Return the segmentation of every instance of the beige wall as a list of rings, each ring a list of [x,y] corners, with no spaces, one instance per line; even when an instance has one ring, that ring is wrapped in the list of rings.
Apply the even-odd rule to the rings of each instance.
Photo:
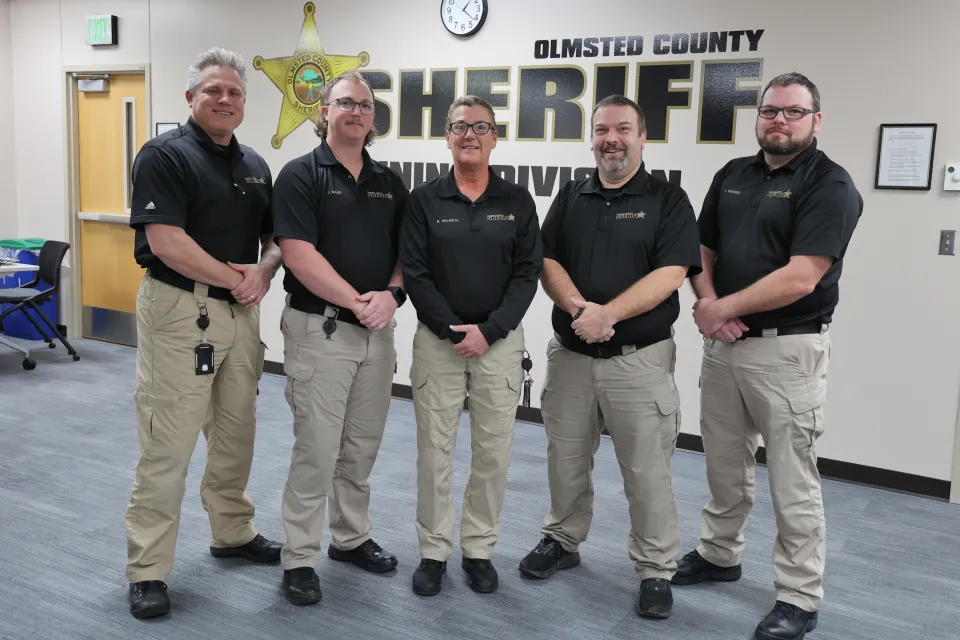
[[[13,114],[14,99],[13,94],[11,51],[10,8],[8,0],[0,0],[0,151],[0,205],[0,239],[5,238],[17,237],[17,204],[14,154],[15,142]]]
[[[556,0],[544,14],[542,1],[495,2],[484,30],[470,41],[453,40],[438,25],[436,2],[376,3],[376,19],[364,14],[361,3],[317,0],[320,39],[328,54],[370,53],[370,69],[388,70],[394,78],[394,92],[380,95],[397,110],[400,69],[458,68],[461,92],[465,67],[511,66],[511,109],[501,115],[510,124],[516,119],[518,66],[574,63],[588,72],[584,104],[589,111],[594,64],[625,59],[536,60],[532,54],[535,39],[642,34],[645,38],[644,62],[660,59],[650,54],[654,33],[732,29],[765,29],[759,51],[722,54],[714,58],[763,57],[763,80],[794,68],[808,74],[821,88],[824,115],[820,147],[851,172],[865,200],[865,212],[847,256],[835,326],[827,427],[819,452],[824,457],[949,480],[960,385],[960,347],[953,330],[960,315],[960,258],[936,256],[939,229],[958,228],[958,194],[941,191],[944,163],[960,161],[960,128],[952,116],[960,97],[960,84],[947,81],[960,6],[946,0],[884,4],[883,10],[865,11],[852,3],[812,0],[786,18],[763,1],[637,3],[630,0],[605,0],[586,12],[578,0]],[[270,146],[281,102],[281,94],[252,64],[253,58],[291,56],[299,38],[303,4],[300,0],[230,2],[167,0],[123,2],[11,0],[19,233],[23,235],[64,234],[62,95],[55,79],[62,65],[151,62],[154,121],[184,121],[188,114],[183,99],[186,66],[196,52],[215,44],[239,50],[251,65],[247,117],[237,136],[265,156],[275,176],[285,162],[317,143],[306,125],[291,134],[278,151]],[[699,145],[695,142],[702,54],[665,57],[696,62],[692,94],[694,108],[671,113],[670,144],[649,144],[645,156],[650,167],[683,170],[683,185],[698,209],[713,173],[731,157],[756,152],[751,112],[738,112],[736,145]],[[938,122],[933,188],[930,192],[894,192],[873,190],[879,123]],[[678,373],[686,432],[697,433],[700,338],[688,313],[693,299],[684,288],[681,318],[677,325]],[[577,166],[592,164],[587,143],[517,143],[512,135],[495,150],[496,163]],[[450,158],[444,142],[397,140],[395,119],[393,133],[370,149],[375,158],[442,163]],[[534,362],[535,400],[543,377],[545,345],[550,336],[549,300],[540,292],[524,323]],[[83,44],[83,15],[112,12],[121,17],[121,47],[97,52]],[[263,307],[263,336],[273,360],[282,359],[279,319],[283,296],[278,278]],[[408,304],[398,315],[399,383],[407,383],[415,315]],[[634,58],[630,62],[629,92],[635,91]],[[536,198],[542,217],[551,198]]]

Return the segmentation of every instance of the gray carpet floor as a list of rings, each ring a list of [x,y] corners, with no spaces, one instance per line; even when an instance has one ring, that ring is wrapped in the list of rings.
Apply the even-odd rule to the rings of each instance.
[[[35,350],[36,370],[23,371],[18,354],[0,348],[0,637],[57,639],[200,638],[490,639],[494,638],[747,639],[775,601],[770,560],[775,531],[764,468],[758,472],[758,498],[749,526],[743,578],[737,583],[674,588],[675,614],[666,622],[639,619],[632,610],[639,585],[627,555],[628,516],[612,444],[605,438],[597,455],[595,518],[581,566],[543,582],[521,578],[515,566],[537,541],[547,502],[544,431],[540,425],[518,423],[500,539],[493,558],[502,578],[498,593],[482,596],[469,590],[455,552],[442,595],[420,599],[410,591],[410,579],[419,559],[415,528],[415,425],[411,403],[395,399],[373,481],[371,512],[376,540],[400,558],[396,573],[378,577],[324,557],[317,566],[325,599],[315,607],[299,608],[287,604],[280,590],[281,569],[210,557],[208,520],[198,497],[205,448],[201,437],[192,462],[183,508],[175,569],[168,579],[173,610],[169,617],[145,622],[130,617],[126,600],[124,516],[138,454],[133,404],[135,350],[119,346],[78,339],[79,362],[72,362],[61,347]],[[827,574],[820,626],[808,638],[846,640],[960,637],[960,508],[943,502],[828,480],[824,482],[828,535]],[[261,386],[256,452],[249,492],[257,506],[256,523],[264,535],[282,541],[280,506],[292,445],[290,412],[283,398],[284,378],[266,375]],[[696,545],[706,491],[703,456],[679,450],[672,463],[685,552]],[[464,415],[454,463],[454,491],[459,509],[469,462],[469,427]]]

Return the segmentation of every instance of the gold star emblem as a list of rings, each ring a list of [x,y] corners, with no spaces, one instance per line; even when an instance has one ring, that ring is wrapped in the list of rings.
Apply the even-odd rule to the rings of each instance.
[[[789,190],[785,192],[784,197],[789,198],[790,198],[792,194]]]
[[[642,219],[644,219],[646,214],[644,214],[646,213],[641,211],[641,212],[638,213],[638,217]]]
[[[507,220],[513,222],[511,221],[515,221],[515,215],[513,214],[511,214],[507,216]]]
[[[320,110],[320,92],[327,81],[344,72],[369,65],[369,56],[366,51],[354,56],[326,55],[322,49],[315,19],[315,4],[308,1],[303,8],[304,16],[299,43],[293,55],[288,57],[265,59],[258,55],[254,58],[253,65],[256,70],[263,71],[284,96],[276,132],[270,143],[275,149],[279,149],[284,138],[308,119],[315,122]]]

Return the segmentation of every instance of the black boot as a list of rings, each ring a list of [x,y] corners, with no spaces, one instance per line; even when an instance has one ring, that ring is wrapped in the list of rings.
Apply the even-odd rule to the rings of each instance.
[[[636,610],[637,614],[643,617],[664,619],[669,617],[672,613],[673,599],[669,580],[662,578],[651,578],[642,580]]]
[[[570,552],[565,550],[560,543],[549,535],[545,535],[537,545],[519,564],[519,569],[523,574],[540,579],[547,579],[557,571],[577,567],[581,561],[579,552]]]
[[[257,563],[276,563],[280,561],[280,555],[283,544],[271,541],[258,534],[249,542],[237,547],[210,547],[210,552],[214,557],[221,558],[240,557]]]
[[[283,580],[283,591],[288,601],[295,605],[302,606],[315,604],[321,601],[322,595],[317,574],[313,567],[300,567],[284,571]]]
[[[695,549],[681,558],[677,563],[678,568],[671,582],[676,585],[691,585],[710,580],[724,582],[730,582],[739,580],[742,574],[741,564],[725,568],[706,561]]]
[[[413,574],[412,585],[413,592],[418,595],[425,596],[435,595],[441,592],[442,585],[441,581],[443,575],[446,571],[446,562],[429,559],[423,559],[418,567]]]
[[[167,585],[161,581],[143,581],[129,584],[129,598],[130,612],[135,618],[144,619],[160,616],[169,613],[170,607],[169,598],[167,594]]]
[[[349,562],[367,571],[375,573],[385,573],[394,570],[398,563],[396,557],[384,551],[377,543],[371,539],[351,550],[341,550],[332,546],[328,546],[328,555],[331,559],[342,562]]]
[[[463,558],[461,565],[464,571],[468,573],[470,580],[469,585],[471,589],[478,593],[490,593],[495,592],[498,588],[498,575],[496,570],[489,559],[477,559]]]
[[[778,600],[774,608],[761,622],[756,629],[755,636],[757,640],[802,640],[806,634],[816,628],[818,621],[818,611],[808,612],[788,603]]]

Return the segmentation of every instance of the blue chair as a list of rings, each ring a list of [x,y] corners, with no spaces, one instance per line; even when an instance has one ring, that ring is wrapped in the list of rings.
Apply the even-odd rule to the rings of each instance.
[[[64,346],[75,362],[81,359],[73,347],[50,320],[41,310],[38,305],[48,300],[59,291],[62,261],[70,247],[69,243],[54,241],[45,241],[39,254],[37,276],[30,284],[13,289],[0,289],[0,303],[11,303],[15,305],[0,313],[0,330],[1,332],[3,319],[13,313],[19,311],[24,314],[41,335],[50,348],[55,348],[55,342],[27,310],[29,309],[36,313]],[[28,355],[23,362],[23,368],[30,370],[37,365]],[[35,288],[41,281],[49,286],[49,289],[42,291]]]

